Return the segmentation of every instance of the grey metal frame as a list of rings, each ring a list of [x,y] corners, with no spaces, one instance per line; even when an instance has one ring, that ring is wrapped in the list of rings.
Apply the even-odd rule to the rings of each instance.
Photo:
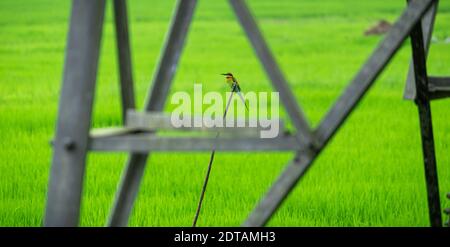
[[[421,24],[422,22],[423,37],[426,56],[428,55],[429,48],[431,44],[432,33],[434,28],[435,19],[438,7],[438,1],[435,2],[422,19]],[[416,92],[414,72],[414,66],[412,58],[410,64],[407,76],[407,81],[405,85],[404,94],[404,98],[410,100],[414,100],[416,97]]]
[[[196,0],[182,0],[178,2],[165,45],[160,61],[156,70],[156,74],[153,80],[153,86],[146,101],[145,108],[146,111],[160,111],[163,109],[171,84],[185,41],[192,18],[197,2]],[[126,226],[128,221],[131,210],[138,192],[139,186],[142,179],[146,163],[149,153],[132,153],[128,161],[126,169],[122,177],[118,193],[117,193],[113,209],[109,219],[108,226]]]
[[[96,77],[105,6],[105,0],[94,1],[88,0],[73,0],[66,53],[63,82],[59,106],[56,134],[54,145],[53,155],[44,225],[49,226],[78,226],[86,156],[88,148],[88,137],[91,121],[92,106],[94,98]]]
[[[114,10],[114,15],[116,34],[117,45],[120,82],[121,93],[122,111],[123,122],[125,123],[127,110],[135,108],[135,101],[133,81],[132,70],[132,66],[130,46],[127,11],[126,0],[114,0],[113,4]]]
[[[296,155],[245,222],[243,226],[261,226],[265,225],[337,131],[342,125],[406,39],[411,34],[413,56],[407,84],[413,85],[417,95],[413,94],[419,109],[424,157],[431,226],[442,226],[431,120],[429,100],[450,96],[450,77],[428,77],[426,70],[426,57],[437,8],[437,0],[412,0],[398,20],[315,130],[311,128],[262,35],[253,16],[243,0],[228,0],[273,85],[280,94],[282,101],[297,132],[293,135],[287,134],[268,141],[250,137],[217,140],[217,150],[240,151],[295,151]],[[132,125],[119,130],[106,131],[101,134],[89,133],[99,47],[104,11],[104,1],[73,0],[72,14],[63,84],[50,181],[45,222],[45,226],[77,226],[78,222],[86,151],[118,151],[131,152],[121,180],[107,226],[126,226],[142,179],[150,151],[210,151],[214,138],[191,137],[187,138],[155,136],[155,130],[134,129]],[[183,47],[197,2],[196,0],[179,0],[177,4],[163,50],[144,109],[148,112],[162,112]],[[125,123],[125,111],[135,108],[126,5],[125,0],[114,0],[123,114]]]
[[[424,36],[421,23],[419,21],[413,28],[411,32],[411,38],[414,70],[414,79],[416,90],[416,98],[415,102],[418,108],[419,114],[421,133],[422,145],[425,167],[425,174],[428,200],[429,214],[431,225],[434,227],[442,226],[441,208],[440,204],[438,180],[433,133],[430,101],[428,95],[429,84],[426,66],[426,49],[424,41]]]
[[[286,108],[286,110],[296,130],[299,131],[298,138],[301,143],[310,143],[312,140],[312,132],[309,125],[288,84],[263,38],[263,37],[254,19],[244,1],[240,0],[229,0],[230,3],[233,8],[236,15],[239,20],[241,25],[246,33],[249,40],[253,46],[255,52],[262,64],[274,87],[279,93],[282,103]]]

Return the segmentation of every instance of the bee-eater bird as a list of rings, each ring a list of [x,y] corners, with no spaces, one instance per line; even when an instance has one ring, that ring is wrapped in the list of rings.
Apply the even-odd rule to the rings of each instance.
[[[234,93],[238,94],[243,102],[248,112],[248,108],[245,101],[244,97],[242,96],[240,87],[237,81],[231,73],[224,73],[226,74],[221,74],[226,76],[226,82],[230,85],[231,89],[231,94],[229,98],[223,115],[223,119],[225,119],[227,113]],[[214,142],[212,150],[206,175],[203,185],[201,193],[196,212],[193,222],[193,227],[195,227],[199,216],[202,204],[206,189],[209,178],[216,149],[216,142]],[[217,140],[221,132],[217,132],[215,139],[215,141]]]
[[[234,92],[239,95],[239,96],[243,102],[248,112],[248,108],[244,98],[241,92],[241,89],[238,82],[235,77],[234,77],[232,73],[224,73],[220,75],[224,75],[226,79],[226,83],[231,87],[232,91],[232,93]]]

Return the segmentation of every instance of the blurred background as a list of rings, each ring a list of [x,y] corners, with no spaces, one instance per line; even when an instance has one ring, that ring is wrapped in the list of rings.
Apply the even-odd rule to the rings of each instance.
[[[428,226],[428,220],[424,174],[417,109],[413,103],[402,98],[411,51],[409,38],[373,87],[270,222],[271,226]],[[51,156],[49,141],[53,138],[62,74],[71,1],[32,0],[1,0],[0,5],[0,226],[42,226]],[[248,4],[300,104],[312,125],[316,126],[383,37],[383,23],[393,23],[406,6],[406,1],[360,0],[325,0],[319,1],[297,0],[248,0]],[[269,92],[273,89],[226,0],[210,1],[200,0],[193,21],[171,92],[182,91],[193,92],[193,82],[202,82],[204,92],[229,90],[219,73],[232,72],[237,77],[244,91]],[[130,226],[189,226],[193,218],[209,155],[205,153],[159,153],[151,155],[143,182],[130,222]],[[217,153],[198,226],[236,226],[242,223],[293,155],[289,153]],[[128,0],[133,72],[138,107],[142,108],[175,4],[174,0],[160,1]],[[89,154],[82,206],[81,226],[104,226],[127,154],[97,154]],[[121,124],[118,68],[112,10],[112,2],[108,1],[100,55],[93,123],[94,127],[115,126]],[[449,99],[432,102],[434,132],[443,208],[449,204],[443,197],[450,189],[450,158],[448,154],[450,146],[450,103]],[[450,76],[450,1],[440,1],[428,62],[428,74]],[[170,112],[174,106],[167,104],[165,111]]]

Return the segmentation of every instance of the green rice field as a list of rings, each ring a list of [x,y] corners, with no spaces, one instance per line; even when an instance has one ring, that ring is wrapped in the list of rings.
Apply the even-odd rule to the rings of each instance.
[[[413,102],[402,99],[411,52],[409,38],[371,89],[270,221],[268,226],[429,226],[424,171],[417,108]],[[71,2],[44,0],[1,0],[0,5],[0,226],[42,226],[44,216],[52,150],[49,142],[54,137]],[[364,31],[383,18],[393,23],[407,5],[405,0],[325,0],[319,1],[297,0],[248,0],[249,5],[259,24],[296,97],[312,126],[316,126],[384,36],[363,36]],[[170,94],[184,90],[192,94],[194,81],[203,83],[203,92],[229,90],[220,73],[231,72],[238,78],[243,91],[268,92],[274,90],[226,0],[200,0]],[[293,156],[284,152],[217,152],[198,226],[238,226],[244,221]],[[129,226],[191,226],[210,153],[160,153],[151,154]],[[142,109],[176,1],[128,0],[128,4],[137,106]],[[127,157],[126,153],[90,153],[86,170],[80,226],[104,226],[112,206],[114,195]],[[92,127],[120,126],[121,115],[117,57],[112,10],[112,1],[108,1],[101,50]],[[450,99],[432,101],[433,122],[442,208],[450,206],[445,194],[450,191]],[[428,61],[428,74],[433,75],[450,75],[450,41],[450,8],[450,0],[440,2]],[[168,103],[164,110],[169,113],[175,106]],[[289,121],[283,110],[281,115]]]

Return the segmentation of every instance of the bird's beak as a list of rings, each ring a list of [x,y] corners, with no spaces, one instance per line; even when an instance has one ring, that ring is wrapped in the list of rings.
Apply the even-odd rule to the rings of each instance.
[[[224,74],[220,74],[226,76],[228,74],[222,73]]]

